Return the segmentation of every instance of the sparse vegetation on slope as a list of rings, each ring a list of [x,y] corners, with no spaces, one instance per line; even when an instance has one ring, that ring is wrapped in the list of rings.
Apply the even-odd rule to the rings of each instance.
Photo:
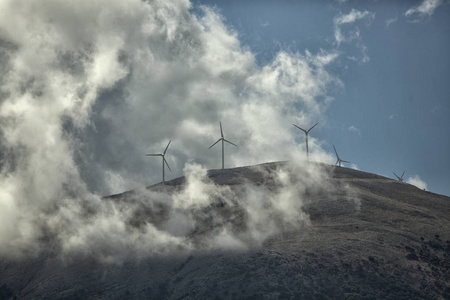
[[[21,298],[77,299],[86,298],[111,299],[135,298],[170,299],[433,299],[450,299],[450,198],[423,191],[413,186],[380,176],[344,168],[318,165],[327,176],[322,184],[301,190],[303,204],[301,209],[309,221],[297,227],[277,219],[277,214],[270,215],[276,220],[263,220],[277,223],[277,230],[259,243],[248,243],[246,248],[209,247],[205,243],[221,233],[224,228],[233,232],[232,237],[251,238],[243,233],[248,232],[249,211],[243,208],[242,197],[248,188],[260,187],[266,195],[277,194],[281,188],[275,176],[277,171],[286,167],[286,163],[273,163],[252,167],[208,171],[208,176],[215,184],[227,189],[217,197],[212,197],[210,205],[202,208],[195,217],[196,227],[187,231],[189,241],[195,246],[192,251],[129,259],[113,264],[99,262],[95,257],[85,255],[61,257],[57,252],[47,251],[36,257],[13,261],[1,260],[0,265],[0,299]],[[171,214],[169,205],[161,202],[157,205],[137,206],[126,226],[145,230],[145,224],[150,222],[156,226],[163,226]],[[149,187],[149,191],[173,194],[181,191],[186,182],[183,177],[161,185]],[[108,197],[104,201],[131,203],[143,195],[134,191]],[[301,180],[302,172],[290,174],[289,181]],[[231,197],[223,200],[223,194]]]

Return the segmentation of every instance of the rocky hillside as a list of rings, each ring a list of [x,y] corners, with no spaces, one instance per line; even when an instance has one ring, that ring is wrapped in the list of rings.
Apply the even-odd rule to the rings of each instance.
[[[450,198],[421,190],[411,185],[373,174],[340,167],[317,165],[323,177],[321,184],[301,189],[301,223],[291,226],[274,215],[267,223],[281,224],[276,231],[262,240],[250,240],[246,248],[206,247],[200,246],[216,234],[225,226],[236,236],[246,239],[240,232],[248,232],[249,211],[242,208],[247,199],[239,197],[250,187],[263,189],[265,195],[277,194],[282,187],[276,175],[279,170],[288,167],[286,162],[222,170],[210,170],[207,175],[217,186],[229,188],[231,200],[213,196],[209,205],[196,214],[196,225],[188,234],[187,238],[195,247],[190,251],[155,255],[138,259],[126,259],[118,263],[106,263],[89,256],[62,256],[52,247],[35,257],[11,261],[4,258],[0,260],[0,299],[233,299],[450,299]],[[163,203],[156,206],[143,206],[136,210],[130,225],[137,228],[148,222],[158,227],[168,218],[168,209]],[[148,187],[149,191],[171,194],[179,192],[187,184],[185,178],[178,178],[167,183]],[[143,195],[135,190],[121,194],[105,197],[103,201],[131,203]],[[300,169],[289,173],[289,180],[294,186],[306,176]]]

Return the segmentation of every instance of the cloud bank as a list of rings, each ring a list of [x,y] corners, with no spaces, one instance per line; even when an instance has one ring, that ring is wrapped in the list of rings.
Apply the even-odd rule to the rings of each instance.
[[[0,256],[14,253],[18,255],[39,250],[39,240],[50,239],[61,249],[81,249],[89,253],[99,253],[108,262],[110,249],[127,249],[131,252],[151,248],[151,253],[163,253],[168,245],[189,249],[191,245],[182,238],[177,226],[169,222],[164,229],[148,223],[131,232],[126,222],[135,212],[132,208],[104,202],[100,196],[140,187],[160,181],[160,160],[144,157],[145,153],[159,153],[172,140],[166,157],[175,175],[193,172],[190,165],[197,164],[210,168],[220,168],[220,149],[206,149],[219,137],[218,122],[222,121],[227,138],[240,146],[233,152],[226,150],[226,166],[246,165],[277,160],[305,161],[304,148],[296,144],[291,123],[310,124],[314,121],[323,121],[323,113],[331,99],[328,91],[341,86],[340,80],[329,73],[326,68],[338,57],[334,51],[322,51],[316,54],[279,52],[271,62],[263,66],[257,66],[253,53],[239,43],[237,33],[226,27],[221,16],[211,8],[202,7],[200,13],[194,13],[190,2],[185,0],[163,1],[79,1],[75,2],[7,0],[0,2],[0,245]],[[313,138],[309,140],[310,160],[332,162],[333,158],[321,149],[320,142]],[[156,203],[142,200],[142,205],[160,207],[156,204],[168,200],[177,209],[188,209],[188,204],[176,198],[151,194]],[[339,26],[367,16],[365,12],[354,17],[344,16],[338,19]],[[89,240],[102,241],[89,248],[84,247]],[[181,219],[186,226],[192,222],[189,216]],[[196,204],[201,206],[204,202],[199,195]],[[277,208],[289,213],[288,206]],[[198,183],[200,191],[206,187]]]

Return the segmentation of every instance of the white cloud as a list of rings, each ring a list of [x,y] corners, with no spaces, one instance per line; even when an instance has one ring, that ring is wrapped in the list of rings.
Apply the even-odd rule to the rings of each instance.
[[[420,175],[416,175],[409,177],[406,181],[406,182],[419,188],[422,189],[426,190],[427,188],[427,184],[418,176]]]
[[[354,9],[353,9],[347,14],[341,14],[334,19],[334,23],[339,26],[344,24],[348,24],[353,23],[358,20],[366,17],[370,17],[373,18],[374,14],[367,11],[362,12]]]
[[[437,8],[438,7],[442,4],[442,0],[424,0],[421,4],[416,6],[412,7],[405,12],[405,16],[409,16],[417,14],[421,17],[427,16],[431,16]]]
[[[239,42],[237,33],[227,28],[220,15],[206,7],[201,15],[191,15],[189,0],[126,1],[110,0],[71,2],[52,0],[42,1],[6,0],[0,2],[0,50],[3,54],[0,113],[0,149],[5,152],[0,168],[0,255],[31,252],[40,245],[36,242],[48,233],[58,241],[63,249],[75,249],[101,255],[106,262],[112,258],[108,253],[112,247],[125,255],[135,252],[140,255],[163,252],[173,246],[189,250],[192,245],[180,236],[179,224],[188,228],[192,222],[191,215],[184,215],[180,222],[169,222],[162,228],[146,223],[142,228],[130,230],[129,223],[140,206],[152,207],[159,203],[173,203],[180,200],[156,193],[129,207],[116,203],[105,203],[99,196],[139,187],[161,180],[161,160],[145,158],[144,153],[160,152],[171,138],[172,143],[166,155],[173,172],[165,177],[181,176],[186,162],[193,162],[208,168],[220,168],[220,149],[207,149],[218,137],[218,121],[223,123],[225,136],[240,146],[233,152],[226,150],[226,166],[246,165],[277,160],[295,159],[301,161],[305,159],[304,148],[294,142],[294,133],[290,130],[292,122],[305,124],[320,121],[330,101],[329,90],[342,83],[326,70],[337,58],[336,51],[321,51],[317,54],[280,52],[270,63],[261,67],[256,64],[254,55]],[[331,161],[332,157],[321,149],[321,141],[310,138],[311,160]],[[198,179],[203,172],[193,167],[185,170],[192,178],[193,186],[203,191],[210,186]],[[186,191],[184,201],[177,202],[174,214],[183,214],[192,203],[189,195],[206,195]],[[341,25],[353,22],[349,16],[339,21]],[[202,206],[206,198],[198,198],[196,204]],[[289,213],[287,205],[276,209]],[[294,199],[289,189],[285,199]]]

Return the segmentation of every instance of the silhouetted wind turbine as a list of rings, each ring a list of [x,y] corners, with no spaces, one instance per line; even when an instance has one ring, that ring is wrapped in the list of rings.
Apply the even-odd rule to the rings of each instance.
[[[219,139],[213,144],[207,149],[209,149],[211,148],[219,142],[222,141],[222,169],[224,169],[224,142],[226,142],[233,145],[237,147],[237,145],[225,139],[223,133],[221,122],[219,122],[220,124],[221,138]]]
[[[306,130],[294,124],[292,125],[299,129],[303,131],[305,133],[306,139],[306,144],[307,158],[309,161],[309,157],[308,140],[308,135],[311,130],[317,125],[319,124],[317,122],[315,125],[310,128],[311,129]]]
[[[334,145],[333,146],[334,150],[337,158],[337,160],[335,164],[336,166],[339,162],[339,166],[341,167],[341,162],[350,163],[349,161],[342,160],[339,156]]]
[[[170,140],[165,149],[163,153],[161,154],[146,154],[146,156],[161,156],[162,158],[162,183],[165,184],[165,167],[164,165],[165,163],[171,172],[170,166],[168,164],[167,160],[165,159],[165,155],[168,148],[171,142],[171,140]]]
[[[405,172],[405,170],[400,177],[396,174],[395,173],[394,171],[393,174],[397,177],[398,181],[403,182],[403,176]]]

